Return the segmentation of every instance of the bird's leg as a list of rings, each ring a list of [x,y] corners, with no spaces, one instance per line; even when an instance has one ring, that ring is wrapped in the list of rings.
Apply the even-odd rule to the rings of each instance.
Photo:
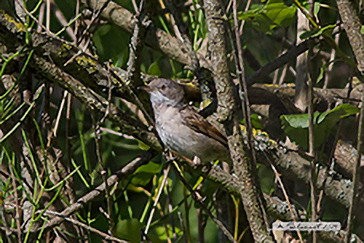
[[[176,158],[173,153],[174,152],[170,151],[167,147],[163,152],[163,156],[165,157],[167,163],[174,161]]]
[[[210,172],[212,168],[212,167],[211,163],[207,163],[205,166],[205,168],[203,168],[204,170],[207,166],[207,169],[202,176],[203,178],[203,179],[200,184],[203,184],[205,180],[206,180],[208,175]]]

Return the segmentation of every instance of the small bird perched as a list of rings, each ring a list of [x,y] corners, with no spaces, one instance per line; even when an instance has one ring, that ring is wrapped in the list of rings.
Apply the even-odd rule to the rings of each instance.
[[[214,160],[231,161],[229,154],[226,137],[222,134],[196,111],[193,107],[189,106],[184,97],[185,92],[182,86],[172,80],[164,79],[155,79],[147,86],[140,87],[140,89],[147,91],[150,95],[151,102],[154,112],[154,116],[156,124],[156,129],[160,138],[166,147],[191,160],[195,160],[197,156],[201,163],[206,163]]]

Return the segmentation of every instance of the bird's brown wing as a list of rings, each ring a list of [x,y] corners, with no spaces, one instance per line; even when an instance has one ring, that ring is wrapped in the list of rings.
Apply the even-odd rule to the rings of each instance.
[[[227,142],[227,138],[217,129],[206,120],[191,107],[186,106],[184,109],[180,110],[183,120],[184,124],[186,125],[195,131],[199,133],[201,133],[218,141],[223,145],[228,148]]]

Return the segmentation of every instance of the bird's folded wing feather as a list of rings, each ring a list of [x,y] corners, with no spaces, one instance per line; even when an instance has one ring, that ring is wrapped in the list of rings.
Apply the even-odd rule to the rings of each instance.
[[[206,120],[191,107],[186,107],[180,111],[183,119],[183,122],[189,127],[195,131],[201,133],[218,141],[223,145],[228,148],[227,142],[227,138],[217,129]]]

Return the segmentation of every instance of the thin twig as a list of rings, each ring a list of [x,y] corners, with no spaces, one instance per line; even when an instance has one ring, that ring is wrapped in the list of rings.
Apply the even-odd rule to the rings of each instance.
[[[72,94],[70,93],[68,93],[67,101],[66,116],[67,123],[66,124],[66,148],[67,160],[67,164],[66,162],[67,168],[65,169],[69,170],[66,172],[70,173],[71,161],[72,154],[71,147],[71,141],[70,143],[71,137],[71,124],[72,124],[71,120],[72,116],[71,117],[72,101]]]
[[[182,216],[181,212],[177,212],[181,228],[182,233],[183,231],[184,240],[185,238],[185,243],[188,243],[187,237],[187,233],[184,225]]]
[[[15,202],[15,214],[16,212],[15,218],[17,229],[18,242],[21,243],[22,241],[22,236],[20,218],[21,213],[20,215],[19,197],[18,192],[16,184],[16,181],[13,169],[13,165],[12,161],[9,161],[9,168],[12,180],[13,188],[14,188]],[[3,223],[6,225],[6,222]]]
[[[50,0],[46,0],[46,28],[49,33],[50,30]]]
[[[143,10],[144,5],[142,0],[139,7],[140,12],[136,6],[134,6],[137,12],[136,21],[131,39],[130,47],[130,51],[129,58],[127,64],[128,65],[127,72],[127,79],[133,83],[134,87],[139,86],[143,84],[140,73],[140,65],[142,61],[141,54],[144,44],[146,33],[148,26],[152,23],[148,16]],[[131,88],[127,86],[128,91],[131,96],[134,100],[136,104],[139,107],[150,124],[154,124],[154,120],[152,118],[146,110],[143,104],[139,98]]]
[[[352,2],[347,0],[336,0],[340,16],[345,30],[356,59],[356,68],[360,71],[362,76],[364,73],[364,39],[361,30],[362,26],[358,15],[352,5]],[[352,197],[350,203],[348,215],[347,226],[347,232],[345,240],[347,243],[351,241],[351,230],[354,214],[356,207],[359,202],[359,191],[360,177],[359,168],[361,160],[361,153],[363,146],[362,135],[364,127],[364,95],[362,95],[361,107],[359,121],[357,144],[357,152],[356,163],[353,170],[353,180],[351,192],[352,192]]]
[[[55,1],[53,0],[51,0],[50,4],[55,16],[61,24],[62,26],[66,28],[66,31],[71,38],[75,43],[76,40],[76,36],[72,29],[67,25],[69,25],[67,20],[62,12],[58,7]],[[74,15],[77,16],[77,15],[78,14]]]
[[[177,240],[177,236],[175,226],[174,219],[172,211],[173,211],[172,197],[170,193],[171,189],[170,190],[169,180],[167,180],[166,183],[167,200],[168,206],[168,211],[170,219],[170,222],[172,230],[173,237],[175,241]]]
[[[233,0],[233,10],[234,26],[236,49],[236,58],[237,74],[239,81],[239,94],[242,105],[242,109],[245,121],[247,133],[247,138],[249,150],[252,166],[254,168],[256,167],[257,163],[256,153],[254,144],[253,127],[251,117],[250,103],[248,96],[248,86],[245,77],[245,73],[243,57],[243,53],[240,39],[239,26],[237,8],[237,0]],[[257,190],[257,195],[261,209],[263,214],[262,216],[265,222],[265,226],[268,227],[269,223],[267,214],[265,210],[265,204],[263,195],[260,190]],[[258,182],[259,178],[253,173],[255,177],[255,183],[260,184]]]
[[[159,199],[164,188],[166,181],[167,180],[170,169],[171,166],[169,165],[165,171],[163,180],[161,184],[157,195],[154,201],[154,203],[147,222],[145,229],[144,234],[147,235],[149,230],[150,225],[155,211],[155,209],[159,201]]]
[[[89,23],[86,27],[85,29],[78,40],[77,45],[81,42],[82,42],[86,35],[89,34],[90,34],[89,31],[91,27],[97,19],[98,21],[99,19],[99,18],[104,9],[105,9],[111,0],[106,0],[108,1],[105,1],[103,5],[102,5],[100,9],[95,12],[95,9],[93,9],[93,14],[91,19]],[[88,45],[85,45],[83,50],[85,50],[86,49]],[[96,26],[98,24],[97,22]],[[94,32],[96,29],[95,27],[95,29]]]
[[[329,64],[325,77],[324,86],[323,84],[323,89],[327,89],[327,88],[329,84],[329,77],[332,71],[334,64],[335,57],[336,53],[336,50],[333,48],[332,48],[329,60],[328,59]],[[339,39],[340,35],[336,35],[335,38],[335,42],[338,46],[339,42]],[[338,21],[337,26],[341,25],[340,24]]]
[[[39,22],[37,18],[36,18],[25,8],[24,7],[20,0],[15,0],[26,14],[38,24],[38,26],[39,26],[47,32],[47,34],[51,36],[51,37],[55,37],[55,36],[52,32],[48,31],[48,27],[47,29],[43,24]]]
[[[121,243],[127,243],[127,241],[121,240],[111,235],[109,235],[101,231],[94,228],[79,221],[63,215],[60,213],[48,210],[44,213],[51,216],[55,216],[63,218],[66,221],[70,222],[75,225],[86,229],[87,230],[99,235],[100,236],[106,240],[109,241],[113,241]]]
[[[107,219],[109,223],[109,233],[113,235],[114,223],[112,215],[112,206],[113,204],[112,199],[110,193],[110,188],[107,182],[107,171],[105,170],[104,163],[102,156],[101,141],[101,137],[102,139],[101,133],[102,133],[100,128],[106,117],[109,109],[107,107],[105,114],[101,120],[97,121],[95,116],[95,112],[92,112],[92,117],[94,125],[95,139],[96,148],[96,152],[98,163],[101,168],[101,174],[105,187],[105,191],[107,207]],[[110,102],[107,103],[110,104]]]
[[[299,55],[304,52],[308,50],[308,46],[309,40],[306,40],[298,45],[293,47],[283,54],[271,62],[265,65],[252,75],[247,78],[248,87],[259,81],[259,79],[265,76],[288,63],[289,61],[294,59]],[[316,38],[311,40],[313,41],[311,42],[318,43],[318,38]]]
[[[150,149],[132,161],[128,163],[119,171],[115,174],[111,176],[107,179],[107,183],[109,187],[113,186],[113,185],[126,177],[134,172],[138,168],[142,165],[150,161],[153,157],[157,155],[156,151]],[[80,198],[73,204],[64,210],[60,214],[63,216],[68,216],[83,208],[84,206],[93,201],[104,194],[105,190],[106,183],[102,183],[102,184],[84,196]],[[44,230],[51,229],[56,226],[63,222],[64,218],[56,217],[58,218],[51,219],[44,228]]]
[[[64,106],[66,102],[67,94],[68,96],[68,91],[64,91],[64,92],[58,112],[56,118],[55,123],[53,129],[53,133],[51,134],[55,137],[57,137],[57,133],[60,121]],[[49,137],[48,143],[47,147],[50,147],[51,139]]]
[[[360,171],[361,157],[361,152],[363,147],[364,115],[364,94],[362,97],[360,113],[359,118],[358,130],[357,143],[357,148],[356,163],[353,169],[353,173],[352,186],[351,190],[352,192],[352,196],[349,208],[347,220],[347,234],[345,239],[346,243],[352,242],[351,241],[351,231],[352,225],[354,218],[354,214],[359,198]]]
[[[242,35],[244,24],[245,26],[245,20],[242,20],[241,23],[239,31],[239,34]],[[251,3],[251,0],[248,0],[246,4],[246,6],[244,10],[244,12],[248,11],[250,7]]]
[[[40,8],[39,13],[38,22],[41,23],[43,22],[44,15],[45,9],[45,3],[43,2]],[[37,32],[40,32],[42,28],[40,25],[38,25],[37,30]]]
[[[175,161],[173,161],[173,168],[175,172],[180,179],[183,184],[191,194],[192,199],[202,208],[213,221],[217,226],[226,236],[231,242],[236,242],[236,241],[233,236],[223,223],[216,218],[201,200],[201,195],[199,194],[194,190],[192,188],[184,178],[182,174],[177,167]]]
[[[357,143],[357,150],[356,163],[353,170],[353,177],[352,196],[348,214],[347,224],[347,228],[346,243],[350,242],[351,238],[351,231],[352,223],[354,216],[354,211],[355,211],[359,196],[359,191],[360,171],[361,157],[361,153],[363,146],[363,141],[362,139],[364,127],[364,94],[362,97],[361,108],[359,118],[358,132]]]
[[[293,211],[292,206],[290,202],[289,197],[286,191],[283,183],[280,177],[280,175],[277,170],[273,164],[271,164],[271,167],[273,171],[275,174],[276,178],[278,181],[280,185],[284,196],[290,211],[292,219],[295,222],[297,222],[297,220]],[[303,239],[301,234],[299,230],[296,230],[296,232],[299,238],[301,243],[303,243]]]
[[[328,156],[327,167],[325,173],[325,178],[322,183],[323,186],[320,189],[317,205],[317,209],[318,215],[319,218],[323,214],[323,210],[321,210],[321,202],[323,198],[324,192],[324,188],[326,184],[326,182],[329,177],[330,171],[331,173],[334,169],[335,159],[334,160],[335,153],[342,129],[343,124],[343,120],[342,118],[339,122],[335,136],[333,143]],[[352,90],[352,84],[353,78],[351,77],[349,81],[349,85],[347,93],[346,100],[342,101],[345,103],[350,99],[350,95]]]
[[[314,130],[314,126],[315,122],[314,119],[313,90],[315,82],[313,74],[313,65],[311,59],[313,51],[313,45],[311,41],[309,43],[309,49],[307,57],[308,77],[308,91],[307,95],[308,103],[308,113],[309,125],[308,129],[309,141],[309,156],[311,157],[310,162],[310,181],[309,179],[310,187],[310,191],[311,213],[311,221],[314,222],[317,220],[317,185],[316,162],[316,158],[315,139],[316,141]],[[313,0],[308,0],[308,5],[310,6],[310,10],[311,18],[313,15]],[[315,243],[317,242],[317,232],[312,230],[312,242]]]
[[[254,147],[254,140],[252,128],[251,114],[250,107],[250,103],[248,97],[248,89],[247,84],[245,78],[245,74],[243,56],[240,38],[239,29],[238,17],[237,10],[237,0],[233,0],[233,8],[234,24],[234,28],[236,44],[236,48],[237,58],[236,57],[237,74],[239,81],[239,92],[240,98],[242,102],[243,113],[247,130],[249,151],[250,150],[253,164],[254,168],[257,162],[256,159],[256,155]]]

